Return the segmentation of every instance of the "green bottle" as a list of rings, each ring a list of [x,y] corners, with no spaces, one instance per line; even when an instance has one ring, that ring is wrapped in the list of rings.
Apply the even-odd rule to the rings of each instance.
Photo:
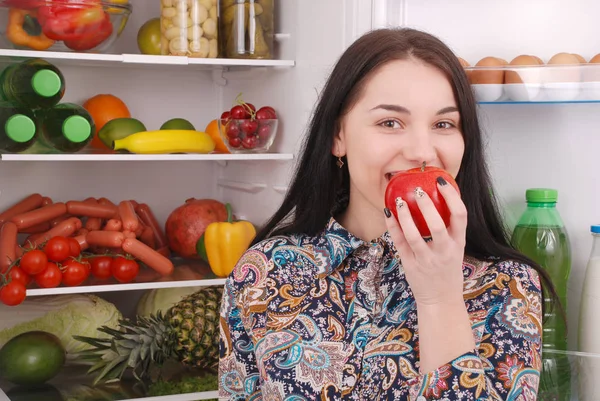
[[[552,189],[535,188],[526,190],[527,208],[520,218],[514,230],[512,237],[512,243],[517,249],[540,265],[550,276],[564,310],[567,308],[567,284],[571,269],[571,251],[568,233],[556,207],[558,192]],[[559,311],[558,307],[552,309],[547,305],[549,300],[545,298],[546,306],[545,320],[543,324],[542,355],[542,370],[538,395],[540,400],[550,399],[560,401],[570,401],[571,377],[570,363],[567,356],[551,352],[554,350],[567,351],[567,338],[566,323]]]
[[[19,153],[25,151],[35,144],[37,127],[36,126],[35,117],[32,112],[16,108],[9,103],[3,102],[0,105],[0,152],[5,153]]]
[[[32,109],[47,108],[52,107],[60,102],[64,95],[65,91],[65,80],[60,70],[52,64],[42,59],[29,59],[23,62],[11,65],[5,69],[0,76],[0,99],[13,103],[15,106]]]
[[[41,128],[38,137],[40,143],[45,147],[66,153],[72,153],[77,152],[84,148],[92,139],[95,132],[95,125],[91,116],[84,108],[76,104],[68,103],[64,103],[54,106],[53,108],[41,110],[37,113]]]

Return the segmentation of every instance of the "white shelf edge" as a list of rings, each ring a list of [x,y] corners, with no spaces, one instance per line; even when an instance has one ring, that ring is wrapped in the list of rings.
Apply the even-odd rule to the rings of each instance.
[[[218,391],[206,391],[208,392],[203,392],[183,394],[179,394],[164,396],[150,397],[130,399],[125,401],[187,401],[206,400],[211,399],[218,398]]]
[[[266,188],[266,184],[262,183],[251,183],[228,180],[219,179],[217,184],[221,187],[239,190],[244,192],[253,193],[258,193]]]
[[[27,296],[61,295],[68,294],[111,292],[129,291],[164,288],[178,288],[198,286],[217,286],[224,285],[226,279],[221,279],[188,280],[178,281],[153,282],[145,283],[117,284],[109,284],[67,287],[61,287],[46,289],[27,289]]]
[[[183,56],[163,56],[136,54],[108,54],[46,51],[23,50],[7,49],[0,49],[0,57],[41,58],[55,60],[76,61],[90,61],[112,63],[127,65],[202,65],[218,67],[291,67],[295,66],[295,60],[246,59],[204,58],[194,58]]]
[[[138,154],[82,154],[0,154],[0,161],[232,161],[255,160],[277,160],[282,161],[289,160],[293,160],[294,155],[286,153],[240,154]]]

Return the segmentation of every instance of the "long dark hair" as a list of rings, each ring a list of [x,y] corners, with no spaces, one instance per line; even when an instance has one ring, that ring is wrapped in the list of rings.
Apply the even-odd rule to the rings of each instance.
[[[480,259],[496,258],[520,261],[533,267],[540,275],[544,290],[548,292],[552,299],[557,300],[556,293],[548,275],[539,265],[520,253],[510,244],[508,232],[502,222],[495,197],[491,193],[492,185],[484,155],[481,130],[478,121],[474,97],[465,72],[455,54],[441,41],[432,35],[409,28],[375,30],[361,37],[348,48],[337,62],[321,94],[308,129],[301,156],[290,187],[279,209],[257,234],[254,243],[275,235],[297,233],[314,235],[323,230],[330,217],[345,209],[349,199],[349,176],[347,164],[340,170],[331,152],[335,137],[339,130],[340,120],[357,100],[367,78],[379,68],[390,61],[414,58],[433,66],[444,73],[450,81],[459,110],[465,149],[460,169],[456,177],[468,214],[465,254]]]

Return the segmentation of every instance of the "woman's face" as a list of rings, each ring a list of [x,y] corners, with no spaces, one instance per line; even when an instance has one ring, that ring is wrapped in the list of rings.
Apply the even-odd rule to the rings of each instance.
[[[400,171],[420,167],[425,161],[428,166],[443,168],[455,178],[459,170],[464,150],[464,142],[460,127],[460,117],[450,82],[441,71],[420,61],[411,59],[389,62],[374,73],[368,80],[356,104],[342,119],[340,132],[334,143],[333,153],[336,157],[346,155],[350,176],[350,202],[353,209],[368,211],[364,208],[375,208],[376,213],[383,214],[385,189],[393,173]]]

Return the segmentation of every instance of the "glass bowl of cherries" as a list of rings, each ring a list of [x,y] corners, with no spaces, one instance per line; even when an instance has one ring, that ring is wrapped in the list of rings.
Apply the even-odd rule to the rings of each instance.
[[[278,124],[277,114],[273,108],[269,106],[265,106],[258,109],[252,104],[241,101],[237,101],[239,102],[228,111],[223,112],[219,120],[219,130],[225,144],[231,153],[266,153],[272,145],[277,134]]]

